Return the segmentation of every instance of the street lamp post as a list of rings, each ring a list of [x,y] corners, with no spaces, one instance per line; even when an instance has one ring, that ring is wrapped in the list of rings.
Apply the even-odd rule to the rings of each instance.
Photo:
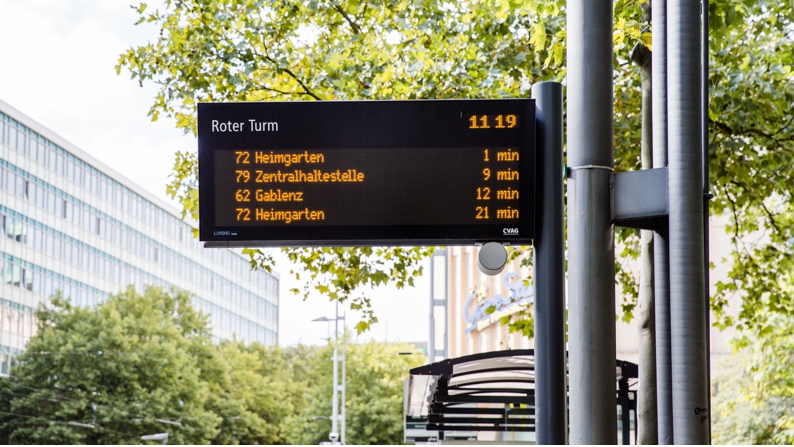
[[[331,433],[329,437],[333,443],[338,439],[344,444],[346,443],[346,410],[345,406],[346,398],[346,342],[343,337],[342,372],[342,382],[340,387],[339,382],[338,372],[339,354],[339,337],[338,324],[339,320],[345,320],[345,316],[339,316],[338,309],[338,301],[336,301],[335,318],[320,317],[313,320],[315,322],[323,322],[334,321],[335,327],[333,362],[333,386],[332,417],[331,415],[332,426]],[[339,414],[338,393],[341,389],[342,399],[341,418]],[[338,428],[341,419],[341,438]]]

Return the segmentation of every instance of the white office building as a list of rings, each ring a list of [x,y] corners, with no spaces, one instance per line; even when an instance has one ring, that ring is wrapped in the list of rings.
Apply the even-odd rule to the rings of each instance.
[[[23,350],[28,339],[35,334],[34,309],[59,289],[77,305],[92,306],[133,283],[140,292],[148,283],[191,291],[195,308],[209,314],[214,335],[219,339],[236,339],[275,346],[278,332],[278,276],[262,271],[252,271],[246,258],[229,249],[204,249],[175,209],[6,103],[0,100],[0,218],[3,222],[0,243],[0,374],[7,375],[15,355]]]

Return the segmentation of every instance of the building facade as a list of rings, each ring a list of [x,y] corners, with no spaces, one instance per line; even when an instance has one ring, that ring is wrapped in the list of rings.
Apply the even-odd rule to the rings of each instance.
[[[219,339],[231,339],[273,345],[277,344],[279,291],[278,276],[260,270],[252,271],[246,258],[229,249],[205,249],[193,235],[193,227],[181,220],[178,212],[169,205],[6,103],[0,100],[0,218],[2,222],[0,247],[0,374],[8,374],[11,364],[36,330],[33,310],[58,289],[77,306],[93,306],[132,283],[141,292],[146,285],[173,287],[191,292],[195,308],[209,315],[214,336]]]
[[[510,349],[528,349],[534,347],[534,341],[517,333],[509,333],[508,327],[501,324],[500,320],[505,316],[512,315],[524,309],[531,311],[535,296],[533,286],[524,283],[524,279],[530,277],[531,269],[521,266],[519,258],[511,261],[500,275],[490,276],[481,273],[477,264],[479,248],[471,246],[448,247],[447,259],[449,359],[472,354]],[[488,308],[494,308],[493,313],[486,313]]]
[[[501,350],[534,348],[534,341],[516,333],[509,333],[508,327],[501,324],[500,319],[524,309],[532,312],[535,298],[534,287],[523,282],[532,276],[531,268],[521,266],[518,259],[509,263],[500,275],[488,276],[480,272],[477,265],[478,247],[469,246],[447,247],[446,254],[446,269],[437,269],[435,284],[448,284],[445,292],[441,286],[435,293],[440,298],[446,292],[446,332],[443,318],[435,318],[436,348],[441,351],[444,344],[441,334],[446,334],[449,351],[448,358]],[[710,258],[716,266],[711,270],[711,287],[714,294],[716,282],[727,278],[731,245],[725,230],[727,223],[725,218],[717,216],[710,220]],[[637,311],[634,318],[628,323],[620,319],[616,323],[616,354],[618,359],[636,363],[639,357],[639,332]],[[710,331],[710,347],[712,363],[731,356],[730,340],[737,333],[731,329],[723,330],[711,326]],[[738,296],[729,301],[728,313],[737,315],[742,297]],[[616,312],[621,315],[620,306],[623,300],[619,287],[616,287]],[[628,266],[634,273],[639,272],[639,261],[634,261]],[[493,314],[485,312],[487,308],[494,308]],[[436,356],[435,361],[441,360],[444,356]]]

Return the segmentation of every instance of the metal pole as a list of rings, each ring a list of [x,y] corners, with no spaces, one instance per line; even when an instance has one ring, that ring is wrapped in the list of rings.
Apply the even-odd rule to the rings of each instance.
[[[433,255],[430,258],[430,285],[429,328],[428,351],[428,363],[434,363],[436,358],[435,348],[436,344],[435,331],[435,319],[434,315],[435,303],[435,276],[434,269],[435,259]]]
[[[704,270],[706,331],[707,373],[706,377],[708,386],[708,408],[711,409],[710,376],[711,369],[710,358],[710,292],[709,269],[709,202],[712,196],[710,192],[709,167],[709,137],[708,128],[709,78],[709,0],[702,0],[702,64],[701,86],[702,108],[701,112],[702,148],[703,225],[704,237]],[[711,440],[711,425],[709,416],[708,439]]]
[[[536,207],[539,215],[539,224],[534,242],[536,299],[534,309],[535,313],[536,431],[536,443],[540,445],[554,445],[567,444],[566,377],[564,297],[564,251],[563,146],[563,86],[556,82],[542,82],[532,86],[532,96],[535,100],[537,141],[537,184],[542,186],[542,194],[538,194]]]
[[[448,249],[443,249],[444,269],[443,273],[444,277],[444,295],[443,299],[444,303],[444,337],[443,341],[444,345],[444,359],[448,359],[450,357],[449,342],[449,309],[448,305],[449,301],[448,294],[449,296],[448,287]]]
[[[704,299],[705,282],[703,268],[704,254],[701,133],[701,37],[699,2],[688,0],[668,0],[668,36],[669,166],[669,245],[670,267],[670,311],[674,440],[675,444],[708,444],[709,410],[707,366],[707,332]]]
[[[670,348],[670,307],[668,233],[665,227],[654,234],[654,278],[656,346],[658,441],[660,445],[673,445],[672,375]],[[667,131],[667,45],[666,0],[652,0],[652,41],[653,45],[652,58],[652,92],[653,168],[668,167],[667,150],[668,137]]]
[[[342,445],[346,445],[346,347],[347,343],[346,340],[347,336],[346,331],[346,325],[345,314],[341,318],[345,324],[343,324],[343,335],[342,374],[342,388],[341,421],[341,433],[340,437]]]
[[[570,405],[570,444],[615,444],[617,439],[615,315],[614,250],[614,232],[611,213],[611,181],[613,173],[613,94],[612,79],[613,47],[612,39],[613,25],[612,2],[607,0],[569,0],[567,19],[568,40],[567,53],[567,71],[568,163],[572,172],[568,182],[568,249],[569,287],[568,294]]]
[[[333,355],[333,385],[332,418],[332,433],[338,434],[338,388],[339,390],[338,383],[338,301],[336,302],[335,321],[334,319],[335,325],[334,350]]]

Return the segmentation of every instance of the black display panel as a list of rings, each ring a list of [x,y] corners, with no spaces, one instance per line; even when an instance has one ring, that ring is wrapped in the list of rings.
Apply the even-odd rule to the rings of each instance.
[[[527,244],[535,233],[535,122],[533,99],[505,99],[499,100],[329,101],[233,103],[202,103],[198,105],[200,239],[208,246],[342,246],[365,245],[457,245],[493,241]]]

